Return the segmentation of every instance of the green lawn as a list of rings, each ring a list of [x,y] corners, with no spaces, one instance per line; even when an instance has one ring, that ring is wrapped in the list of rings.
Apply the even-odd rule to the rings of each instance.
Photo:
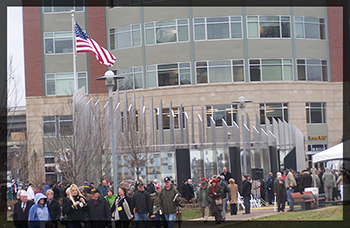
[[[199,218],[202,217],[200,210],[197,208],[195,209],[182,209],[182,219],[183,221],[191,219]]]

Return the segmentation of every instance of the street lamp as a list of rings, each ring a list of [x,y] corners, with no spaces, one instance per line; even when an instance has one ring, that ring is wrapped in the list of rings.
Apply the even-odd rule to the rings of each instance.
[[[239,106],[241,109],[241,116],[242,124],[241,126],[242,130],[242,134],[243,152],[243,157],[244,175],[248,174],[247,173],[247,167],[246,150],[245,140],[244,127],[244,111],[245,103],[249,103],[253,101],[247,100],[242,96],[240,96],[238,100],[231,103],[239,104]]]
[[[116,157],[115,146],[114,133],[114,129],[113,100],[112,92],[113,88],[115,85],[115,79],[122,79],[125,77],[114,75],[113,71],[109,70],[108,69],[103,77],[97,78],[94,80],[105,80],[105,84],[108,89],[109,93],[110,114],[111,132],[111,143],[112,153],[113,173],[113,181],[115,186],[114,189],[114,193],[117,194],[117,184],[118,186],[117,180],[117,176]]]

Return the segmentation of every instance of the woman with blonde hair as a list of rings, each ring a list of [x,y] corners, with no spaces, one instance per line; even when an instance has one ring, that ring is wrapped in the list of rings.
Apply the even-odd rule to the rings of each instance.
[[[63,212],[67,217],[67,221],[66,228],[81,228],[83,223],[85,219],[85,212],[89,211],[89,208],[85,198],[80,192],[78,188],[74,183],[70,187],[69,192],[69,196],[64,200],[63,205]]]
[[[228,186],[230,190],[231,197],[230,198],[232,199],[228,202],[230,203],[230,207],[231,215],[237,215],[237,207],[238,191],[238,187],[236,183],[235,185],[235,180],[232,178],[229,179],[229,184]]]

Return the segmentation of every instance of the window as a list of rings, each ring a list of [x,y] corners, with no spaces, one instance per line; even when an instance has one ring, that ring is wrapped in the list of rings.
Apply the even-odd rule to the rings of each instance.
[[[75,10],[77,12],[83,12],[84,10],[84,0],[67,0],[63,2],[58,0],[43,0],[43,13],[69,13],[72,11],[70,10]],[[63,6],[58,6],[61,5]],[[66,6],[69,5],[71,6]]]
[[[294,16],[295,22],[295,38],[314,39],[325,39],[325,20],[324,18],[306,17],[298,16]]]
[[[72,53],[73,51],[73,41],[72,32],[51,32],[47,33],[44,33],[45,54],[53,54]]]
[[[327,144],[317,144],[313,145],[308,145],[308,151],[322,151],[327,149]]]
[[[248,25],[247,28],[248,34],[248,38],[290,38],[290,16],[247,16],[247,21]]]
[[[211,125],[210,117],[214,117],[213,118],[215,122],[216,126],[221,126],[223,125],[222,120],[223,118],[225,120],[228,126],[232,126],[233,121],[237,122],[237,116],[238,112],[237,105],[233,105],[227,104],[229,105],[216,105],[206,106],[207,123],[207,127],[210,127]]]
[[[184,63],[173,63],[169,64],[151,65],[147,66],[147,76],[148,86],[149,88],[154,87],[181,85],[191,84],[191,70],[189,61]]]
[[[124,131],[124,121],[126,117],[125,117],[124,118],[124,113],[123,111],[119,112],[121,113],[121,129],[123,133]],[[138,131],[138,112],[139,111],[135,110],[135,126],[136,124],[135,128],[136,126],[135,130]],[[131,122],[130,116],[131,118],[130,113],[129,111],[126,111],[127,115],[128,115],[127,118],[129,118],[128,122],[127,122],[129,125],[128,133],[129,132],[131,127],[134,127],[130,125],[130,120]]]
[[[73,124],[72,115],[63,115],[61,116],[44,116],[43,119],[43,129],[44,137],[51,137],[68,136],[72,136],[73,134]]]
[[[308,124],[321,123],[326,123],[326,103],[306,103],[306,120]]]
[[[163,21],[153,22],[149,22],[145,23],[145,29],[146,45],[149,45],[165,43],[180,42],[184,42],[189,41],[188,19],[178,19],[176,20]]]
[[[286,120],[284,121],[288,122],[288,103],[261,103],[260,105],[259,103],[261,125],[262,124],[265,124],[265,116],[269,119],[270,123],[272,122],[272,118],[275,118],[276,120],[280,119],[281,121]]]
[[[297,59],[297,63],[298,79],[300,81],[328,81],[327,74],[327,60],[306,59]]]
[[[292,59],[250,59],[249,62],[250,81],[291,81],[293,80],[292,67]]]
[[[162,117],[163,123],[163,129],[170,129],[170,109],[168,108],[163,108],[162,111],[163,119]],[[172,110],[174,114],[174,129],[179,129],[180,127],[180,119],[179,117],[180,107],[173,107]],[[156,118],[156,127],[158,131],[159,129],[158,119],[159,113],[159,108],[157,108],[156,110],[155,108]],[[183,125],[182,123],[183,128],[186,128],[185,123],[184,112],[184,108],[182,108],[182,115]]]
[[[142,66],[138,66],[140,67],[133,67],[129,68],[119,69],[113,72],[118,76],[123,76],[126,78],[122,79],[118,79],[117,81],[117,85],[120,91],[121,90],[138,89],[143,88],[143,75]]]
[[[110,32],[110,48],[111,50],[118,49],[141,46],[141,25],[139,24],[132,24],[134,25],[129,25],[121,27],[113,28],[109,30]]]
[[[227,16],[225,17],[221,17],[199,18],[194,18],[194,38],[196,41],[203,40],[208,40],[229,39],[233,39],[242,38],[242,20],[241,16],[233,16],[231,17]]]
[[[196,62],[196,70],[197,84],[207,83],[211,83],[234,82],[240,82],[244,81],[244,64],[243,60],[214,60],[210,61],[204,61]]]
[[[46,95],[65,95],[72,94],[74,91],[75,86],[74,85],[74,74],[72,73],[47,73],[49,74],[45,74],[46,88]],[[85,72],[77,72],[77,77],[78,89],[84,86],[85,86],[85,91],[87,94],[87,73]]]

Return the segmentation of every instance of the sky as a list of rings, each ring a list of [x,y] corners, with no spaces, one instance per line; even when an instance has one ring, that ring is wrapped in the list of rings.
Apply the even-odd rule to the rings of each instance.
[[[8,107],[22,106],[26,106],[25,95],[25,83],[24,60],[23,37],[23,22],[22,7],[7,7],[7,48],[8,70]],[[9,60],[12,56],[12,69],[14,69],[13,74],[9,75]]]

